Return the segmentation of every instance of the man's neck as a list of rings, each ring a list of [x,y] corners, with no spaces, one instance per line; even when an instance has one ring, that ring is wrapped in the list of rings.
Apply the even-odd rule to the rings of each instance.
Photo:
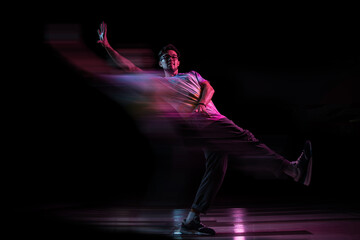
[[[178,70],[172,71],[165,71],[164,69],[165,77],[172,77],[178,74]]]

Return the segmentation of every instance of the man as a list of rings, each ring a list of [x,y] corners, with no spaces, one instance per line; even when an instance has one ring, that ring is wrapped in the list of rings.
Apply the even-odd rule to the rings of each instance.
[[[163,69],[165,76],[161,79],[173,89],[171,96],[164,96],[164,98],[168,98],[168,102],[182,118],[184,118],[192,130],[196,131],[198,137],[202,142],[206,160],[206,170],[187,218],[182,223],[180,232],[184,234],[211,235],[215,234],[214,230],[201,224],[200,219],[200,213],[205,213],[216,195],[222,183],[226,170],[228,157],[229,153],[239,159],[250,156],[260,159],[259,169],[271,171],[277,176],[285,175],[296,181],[306,185],[310,185],[312,162],[312,151],[310,141],[306,141],[304,149],[297,160],[291,162],[273,151],[254,137],[252,133],[239,127],[219,112],[212,101],[214,90],[210,83],[194,71],[186,73],[179,73],[179,67],[180,63],[179,59],[180,53],[172,44],[163,47],[159,53],[159,66]],[[105,23],[102,23],[98,32],[100,40],[98,41],[105,49],[117,65],[123,69],[130,72],[141,72],[142,70],[136,66],[130,61],[121,55],[111,47],[107,39],[107,27]]]

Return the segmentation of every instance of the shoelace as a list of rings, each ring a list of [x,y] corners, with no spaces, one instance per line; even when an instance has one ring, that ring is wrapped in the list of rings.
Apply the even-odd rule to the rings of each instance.
[[[202,224],[199,217],[196,217],[193,219],[194,223],[195,223],[201,227],[207,227],[203,224]]]
[[[303,150],[297,160],[296,160],[294,164],[297,165],[298,165],[302,157],[304,157],[307,161],[307,157],[305,153],[305,150]]]

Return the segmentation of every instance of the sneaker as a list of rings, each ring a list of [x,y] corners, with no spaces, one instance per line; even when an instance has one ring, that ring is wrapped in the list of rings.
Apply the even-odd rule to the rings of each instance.
[[[312,148],[311,143],[309,140],[305,142],[305,145],[303,150],[298,159],[294,162],[293,163],[296,168],[297,168],[298,173],[296,178],[295,179],[296,182],[299,182],[307,186],[309,186],[311,180],[312,170]]]
[[[181,225],[180,231],[182,234],[191,235],[215,235],[216,232],[211,228],[207,227],[200,222],[200,218],[199,216],[195,216],[195,218],[190,222],[189,223],[185,223],[185,218],[183,221]]]

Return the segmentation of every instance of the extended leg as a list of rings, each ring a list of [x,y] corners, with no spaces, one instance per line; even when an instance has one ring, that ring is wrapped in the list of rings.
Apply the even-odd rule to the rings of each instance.
[[[206,128],[201,131],[203,140],[209,146],[216,150],[225,152],[234,156],[240,161],[244,161],[244,165],[248,165],[247,167],[259,172],[264,171],[273,173],[276,177],[289,176],[295,180],[306,185],[310,185],[312,160],[311,155],[311,145],[310,140],[306,142],[304,149],[298,160],[290,162],[285,158],[271,149],[254,137],[252,133],[245,129],[242,129],[227,118],[224,118],[214,122]]]
[[[285,158],[277,153],[261,142],[249,131],[241,128],[228,119],[224,118],[214,122],[206,128],[201,131],[201,138],[209,147],[217,151],[225,152],[232,155],[237,159],[242,162],[250,168],[254,168],[254,170],[263,171],[270,171],[279,177],[283,174],[285,169],[290,166],[290,162]]]

